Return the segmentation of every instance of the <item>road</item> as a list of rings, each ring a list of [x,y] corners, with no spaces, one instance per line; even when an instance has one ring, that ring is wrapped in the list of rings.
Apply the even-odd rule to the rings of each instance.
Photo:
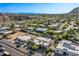
[[[18,50],[7,45],[1,42],[1,41],[0,39],[0,43],[5,49],[6,47],[6,52],[7,50],[10,54],[11,53],[12,56],[25,56],[26,54]]]

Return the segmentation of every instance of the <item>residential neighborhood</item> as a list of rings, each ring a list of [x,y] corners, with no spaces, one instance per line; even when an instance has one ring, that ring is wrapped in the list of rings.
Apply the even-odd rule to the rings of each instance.
[[[79,7],[77,7],[75,8],[68,13],[62,14],[38,14],[40,13],[36,14],[25,14],[9,13],[1,13],[0,16],[0,56],[79,56],[79,15],[76,13],[79,11]]]

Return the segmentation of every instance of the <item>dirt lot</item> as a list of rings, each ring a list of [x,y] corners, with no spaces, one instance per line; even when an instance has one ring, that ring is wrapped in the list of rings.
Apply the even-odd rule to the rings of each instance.
[[[7,36],[7,40],[14,41],[18,36],[27,35],[27,33],[21,32],[19,31],[13,34],[11,34]]]

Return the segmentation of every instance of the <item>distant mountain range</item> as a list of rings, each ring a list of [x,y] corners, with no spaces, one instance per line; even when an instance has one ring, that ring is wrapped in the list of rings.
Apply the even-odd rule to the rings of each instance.
[[[35,14],[37,13],[29,12],[19,12],[17,13],[15,14]]]
[[[71,12],[70,10],[69,14],[79,14],[79,7],[74,8]]]
[[[17,12],[17,13],[9,13],[8,11],[7,13],[2,13],[1,11],[0,14],[10,14],[11,15],[11,14],[46,14],[46,13],[33,13],[33,12]],[[69,13],[64,13],[64,14],[79,14],[79,7],[74,8],[73,10],[71,10]],[[47,14],[48,14],[48,13]]]
[[[37,13],[27,12],[22,12],[12,13],[8,13],[10,12],[4,13],[0,12],[0,14],[35,14]]]
[[[34,15],[40,15],[45,14],[43,15],[48,15],[50,14],[39,13],[27,12],[22,12],[12,13],[6,12],[8,13],[0,13],[0,24],[4,24],[2,23],[7,22],[11,20],[18,20],[16,21],[23,20],[27,19],[25,20],[30,19],[33,17],[29,17],[28,14],[32,15],[36,14]],[[74,14],[78,15],[79,13],[79,7],[77,7],[75,8],[68,13],[64,13],[67,14],[69,14],[74,15]],[[23,14],[24,14],[24,15],[23,16]]]
[[[79,7],[77,7],[75,8],[68,13],[69,14],[79,14]],[[38,13],[28,12],[22,13],[24,12],[20,12],[15,14],[45,14],[43,13]]]

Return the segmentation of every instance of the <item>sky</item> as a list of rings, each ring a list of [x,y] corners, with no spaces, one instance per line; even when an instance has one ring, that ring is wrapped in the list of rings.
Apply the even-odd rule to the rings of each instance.
[[[8,13],[6,12],[11,13],[41,13],[54,14],[67,13],[71,11],[73,9],[77,7],[79,7],[79,3],[0,3],[0,12]]]

